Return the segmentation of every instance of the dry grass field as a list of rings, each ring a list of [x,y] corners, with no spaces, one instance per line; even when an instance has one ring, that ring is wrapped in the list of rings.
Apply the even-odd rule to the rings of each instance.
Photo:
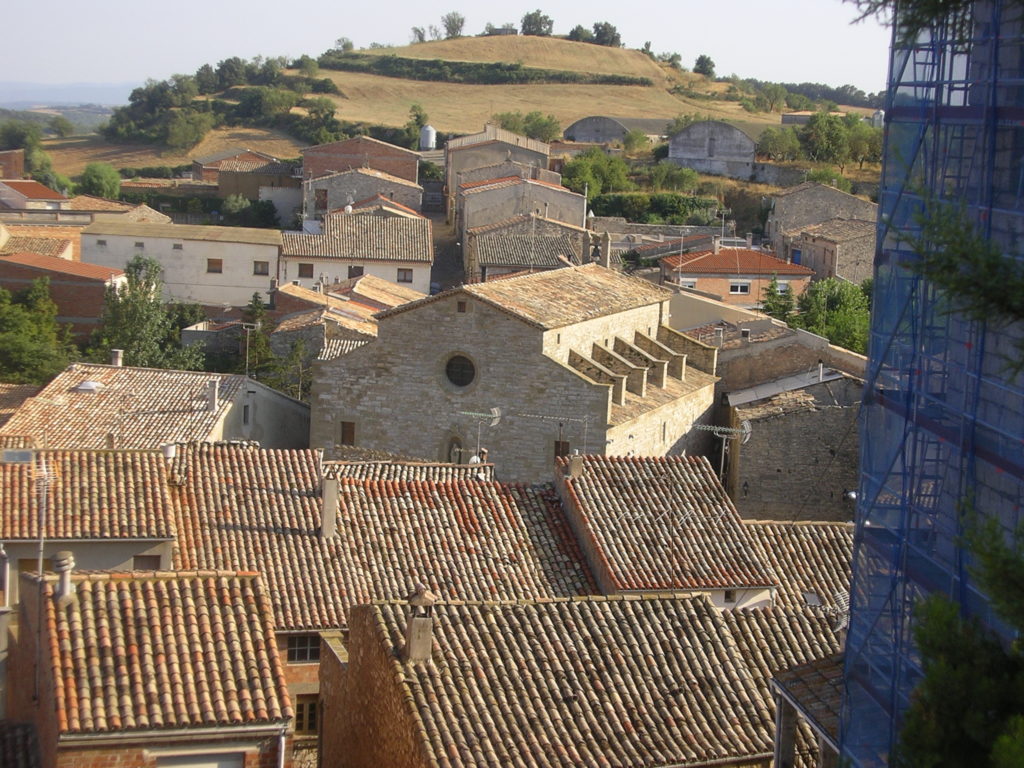
[[[179,153],[146,144],[113,144],[96,135],[46,140],[43,148],[50,155],[55,171],[68,176],[78,176],[89,162],[105,162],[115,167],[174,166],[189,163],[193,158],[202,157],[233,148],[248,148],[258,150],[280,158],[297,158],[302,144],[284,134],[255,128],[233,127],[214,130],[197,146],[183,153]]]

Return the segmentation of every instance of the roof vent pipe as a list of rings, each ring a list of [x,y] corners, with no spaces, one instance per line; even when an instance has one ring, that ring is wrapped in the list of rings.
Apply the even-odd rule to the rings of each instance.
[[[58,600],[58,604],[62,607],[67,605],[73,598],[75,590],[71,577],[75,564],[73,553],[65,550],[57,552],[53,561],[53,567],[59,578],[56,593]]]
[[[212,414],[219,410],[219,379],[212,379],[208,382],[207,389],[207,395],[209,410]]]
[[[568,471],[568,476],[573,479],[581,477],[583,473],[583,469],[584,463],[583,458],[580,454],[575,450],[569,458]]]
[[[719,236],[713,236],[712,241],[712,248],[713,254],[717,255],[720,251],[721,245],[721,240]]]
[[[112,366],[121,367],[123,366],[123,359],[124,349],[111,349],[110,352],[111,358],[110,363]]]
[[[335,477],[324,477],[322,484],[322,511],[321,538],[325,539],[331,537],[336,533],[339,496],[339,480]]]
[[[177,448],[177,444],[173,443],[162,444],[161,449],[164,459],[171,460],[176,457]]]

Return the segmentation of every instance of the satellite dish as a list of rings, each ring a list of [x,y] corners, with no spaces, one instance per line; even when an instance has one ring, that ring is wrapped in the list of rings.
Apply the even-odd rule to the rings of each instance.
[[[502,415],[501,409],[497,407],[494,407],[490,409],[491,420],[489,424],[490,428],[496,426],[500,423]]]

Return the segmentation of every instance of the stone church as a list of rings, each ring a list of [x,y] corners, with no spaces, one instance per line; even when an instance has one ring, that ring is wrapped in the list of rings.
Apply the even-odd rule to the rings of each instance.
[[[555,458],[576,450],[588,454],[655,456],[679,453],[700,443],[690,429],[695,422],[708,421],[713,407],[717,350],[670,329],[668,322],[670,292],[646,281],[590,264],[464,286],[378,313],[378,339],[342,357],[319,364],[313,379],[311,445],[334,457],[338,446],[352,446],[433,460],[466,462],[485,446],[499,479],[529,482],[551,480]]]

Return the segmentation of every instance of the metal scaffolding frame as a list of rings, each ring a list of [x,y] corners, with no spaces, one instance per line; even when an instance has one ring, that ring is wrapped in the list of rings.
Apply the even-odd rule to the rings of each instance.
[[[961,512],[968,497],[978,514],[997,519],[1008,534],[1018,526],[1024,501],[1024,377],[1015,374],[1006,358],[1017,354],[1024,323],[976,322],[951,309],[949,298],[910,267],[921,257],[906,240],[920,234],[919,217],[927,201],[931,215],[944,206],[960,211],[1009,259],[1022,260],[1024,248],[1024,7],[1019,1],[997,0],[976,3],[905,43],[895,35],[891,54],[868,372],[861,418],[861,466],[841,734],[843,756],[854,766],[865,768],[887,764],[910,693],[922,673],[913,640],[913,606],[928,593],[943,592],[996,631],[1006,632],[969,576],[969,556],[960,546]]]

